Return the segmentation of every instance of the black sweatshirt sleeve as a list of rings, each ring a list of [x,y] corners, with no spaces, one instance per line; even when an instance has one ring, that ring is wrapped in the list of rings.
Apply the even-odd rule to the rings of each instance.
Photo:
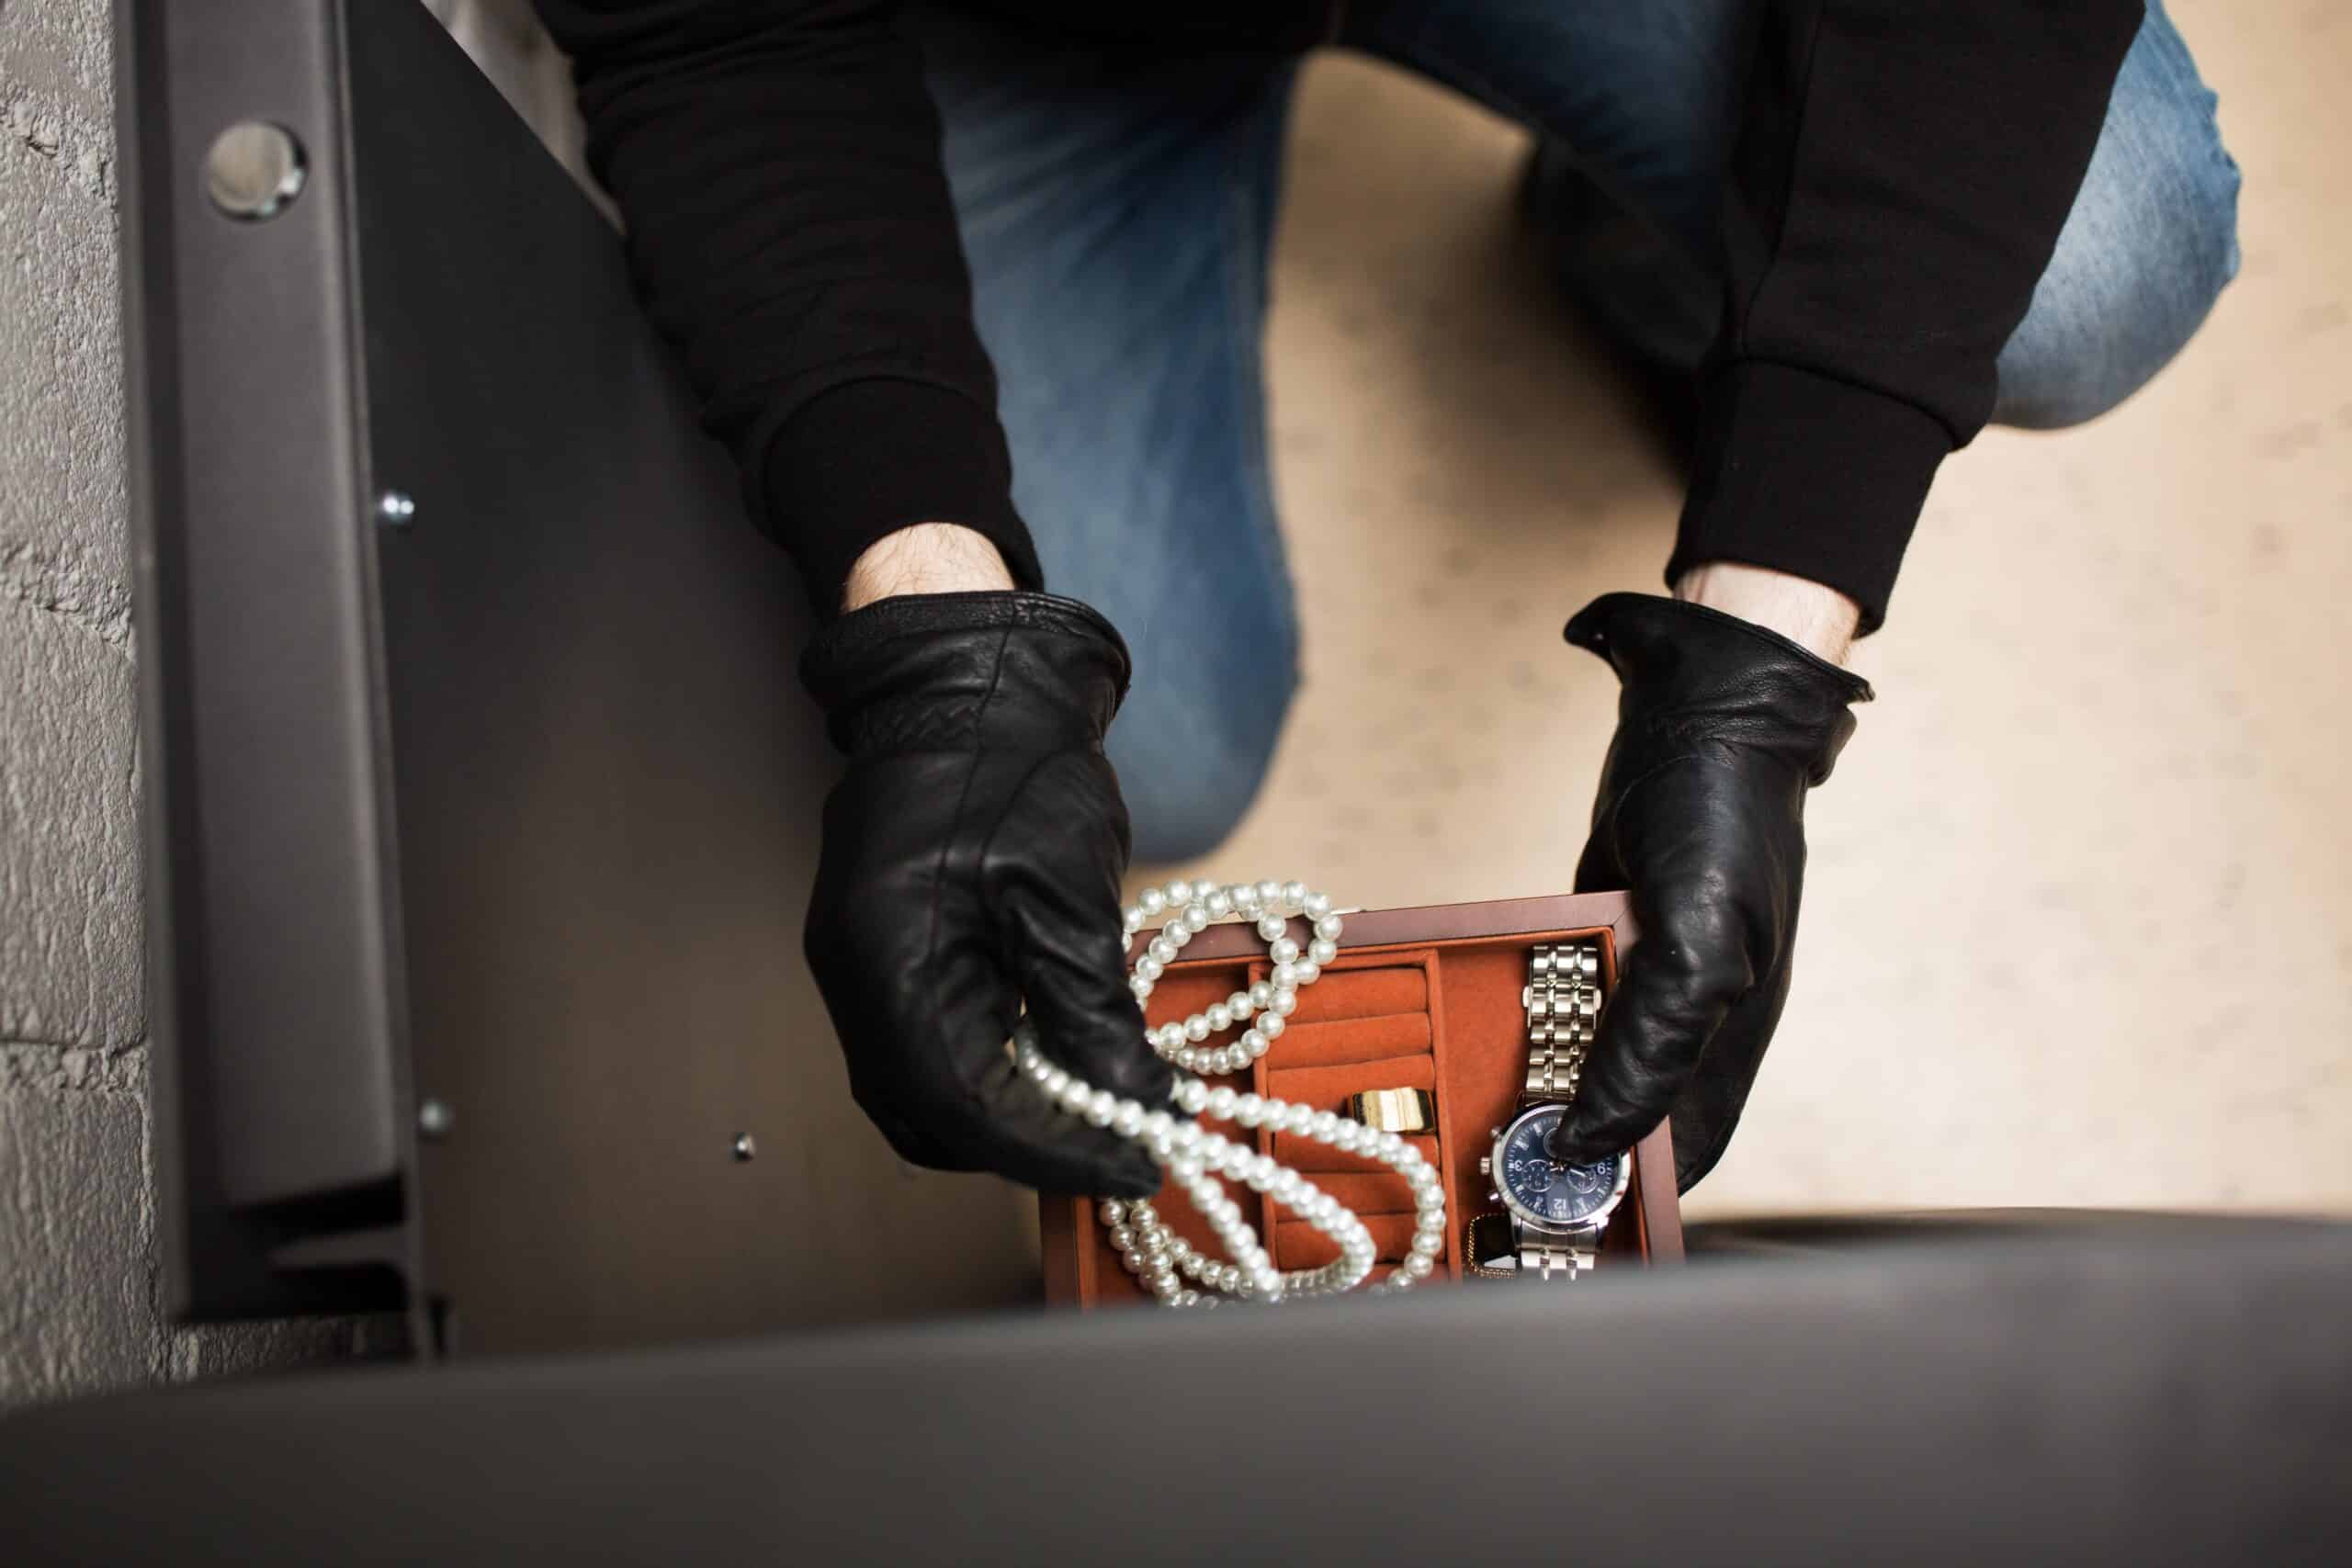
[[[1877,628],[1932,477],[1944,456],[1973,439],[1994,408],[1996,356],[2029,306],[2094,151],[2118,71],[2143,17],[2143,0],[1767,0],[1761,6],[1752,82],[1724,200],[1728,288],[1724,329],[1703,380],[1696,468],[1668,580],[1708,559],[1773,567],[1833,586],[1860,604],[1863,631]]]
[[[1761,0],[1754,74],[1726,199],[1727,323],[1703,384],[1698,461],[1668,577],[1706,559],[1751,561],[1828,583],[1856,599],[1875,628],[1935,468],[1989,416],[1998,351],[2028,306],[2094,149],[2117,70],[2143,17],[2143,0]],[[893,32],[889,0],[537,0],[550,31],[573,58],[593,166],[622,208],[634,269],[655,321],[683,350],[711,429],[738,454],[753,511],[797,558],[821,612],[835,610],[848,567],[875,538],[914,521],[960,522],[992,538],[1024,587],[1041,581],[1033,545],[1010,500],[1010,465],[939,155],[939,127],[914,48]]]
[[[870,0],[537,0],[544,22],[572,60],[592,167],[623,212],[632,268],[654,321],[682,351],[710,430],[737,454],[753,513],[797,558],[820,615],[837,611],[847,570],[872,541],[912,522],[957,522],[991,537],[1023,587],[1041,582],[1033,545],[1010,500],[1010,457],[995,413],[993,373],[972,324],[967,277],[939,154],[939,128],[915,48],[891,29],[892,5]]]

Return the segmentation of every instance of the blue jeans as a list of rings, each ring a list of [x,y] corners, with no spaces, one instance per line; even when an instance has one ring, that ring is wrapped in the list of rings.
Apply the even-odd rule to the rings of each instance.
[[[1225,837],[1256,795],[1295,687],[1299,628],[1270,484],[1261,358],[1267,274],[1295,57],[1159,51],[1056,40],[941,11],[910,17],[943,116],[946,165],[974,281],[977,324],[999,371],[1018,504],[1035,535],[1050,587],[1095,604],[1121,629],[1135,657],[1136,682],[1108,743],[1131,808],[1138,860],[1161,863],[1203,854]],[[1558,0],[1421,0],[1371,8],[1345,41],[1443,84],[1530,128],[1638,219],[1644,238],[1570,284],[1616,335],[1658,361],[1691,367],[1709,344],[1720,289],[1706,266],[1721,176],[1736,127],[1736,0],[1570,4]],[[2083,422],[2123,400],[2181,349],[2234,271],[2237,171],[2220,142],[2213,102],[2158,0],[2150,0],[2083,187],[2028,313],[2000,356],[1997,422],[2044,428]]]

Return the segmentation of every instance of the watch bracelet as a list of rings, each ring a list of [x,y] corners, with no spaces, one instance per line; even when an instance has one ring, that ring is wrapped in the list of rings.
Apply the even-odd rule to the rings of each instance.
[[[1506,1280],[1529,1280],[1548,1282],[1556,1278],[1571,1283],[1596,1267],[1599,1235],[1593,1235],[1591,1248],[1524,1244],[1514,1230],[1510,1214],[1493,1212],[1472,1216],[1464,1224],[1462,1237],[1464,1277]],[[1509,1266],[1498,1267],[1488,1260],[1498,1258],[1510,1259]],[[1549,1266],[1555,1258],[1561,1266]]]
[[[1528,983],[1522,989],[1529,1052],[1521,1101],[1572,1103],[1577,1095],[1586,1057],[1596,1035],[1600,1002],[1600,958],[1597,943],[1578,942],[1535,946],[1530,953]]]
[[[1530,950],[1528,984],[1521,990],[1529,1049],[1527,1071],[1520,1098],[1521,1105],[1572,1102],[1580,1083],[1582,1066],[1596,1033],[1600,999],[1600,965],[1597,943],[1541,944]],[[1463,1229],[1463,1269],[1465,1278],[1572,1281],[1595,1267],[1599,1235],[1592,1235],[1590,1249],[1523,1241],[1519,1223],[1507,1211],[1471,1215]],[[1510,1258],[1510,1266],[1497,1268],[1487,1259]],[[1491,1239],[1481,1241],[1482,1229]]]

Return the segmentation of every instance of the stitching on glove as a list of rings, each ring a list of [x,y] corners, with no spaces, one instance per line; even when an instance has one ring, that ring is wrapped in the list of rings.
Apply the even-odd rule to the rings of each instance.
[[[945,1016],[937,995],[939,939],[948,853],[958,838],[975,779],[986,755],[985,745],[974,745],[946,834],[943,834],[933,874],[924,949],[925,986],[933,999],[933,1016]],[[979,723],[997,693],[1012,629],[1009,624],[1001,630],[998,653],[992,663],[989,687],[980,700],[975,721],[976,740],[981,730]],[[961,1071],[951,1045],[948,1053],[950,1069],[967,1098],[978,1103],[978,1097]]]

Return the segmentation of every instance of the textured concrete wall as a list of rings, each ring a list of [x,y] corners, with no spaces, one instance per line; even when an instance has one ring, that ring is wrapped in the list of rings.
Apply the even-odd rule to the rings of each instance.
[[[97,1387],[185,1376],[328,1352],[349,1334],[336,1324],[181,1332],[160,1313],[145,1094],[148,1067],[142,984],[133,637],[127,580],[108,5],[103,0],[0,0],[0,1407]]]

